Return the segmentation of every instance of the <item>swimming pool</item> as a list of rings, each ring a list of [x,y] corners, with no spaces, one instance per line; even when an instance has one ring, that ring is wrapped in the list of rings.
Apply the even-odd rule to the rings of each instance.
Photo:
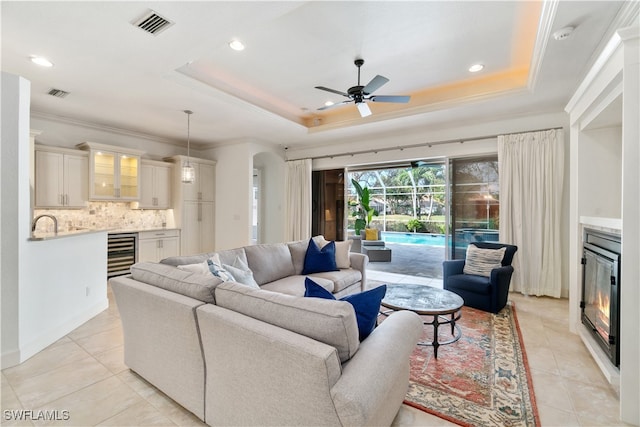
[[[385,242],[392,243],[418,244],[441,247],[445,247],[445,235],[439,234],[408,233],[390,232],[381,232],[382,238]]]
[[[445,247],[446,236],[442,234],[413,233],[391,232],[381,232],[382,240],[388,243],[413,244],[433,246],[436,247]],[[488,230],[466,229],[457,232],[456,237],[456,247],[466,247],[469,243],[477,241],[480,242],[498,242],[499,235],[497,230]]]

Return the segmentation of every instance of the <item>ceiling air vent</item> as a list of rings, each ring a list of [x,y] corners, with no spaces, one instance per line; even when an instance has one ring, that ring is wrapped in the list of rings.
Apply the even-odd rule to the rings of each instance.
[[[153,35],[157,35],[172,25],[174,23],[161,16],[154,11],[150,9],[146,14],[132,24],[145,31]]]
[[[49,95],[60,98],[64,98],[69,95],[69,92],[63,90],[52,88],[46,93]]]

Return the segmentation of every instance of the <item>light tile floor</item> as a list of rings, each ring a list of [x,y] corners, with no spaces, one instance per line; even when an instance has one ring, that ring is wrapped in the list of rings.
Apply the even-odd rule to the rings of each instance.
[[[176,425],[195,426],[204,425],[198,419],[123,365],[123,341],[119,315],[112,295],[109,290],[110,307],[66,336],[20,365],[3,370],[1,375],[2,413],[0,423],[4,425],[157,426],[171,426]],[[611,426],[624,425],[618,419],[619,401],[578,337],[568,332],[568,300],[528,297],[514,294],[510,298],[515,304],[529,360],[542,426]],[[453,424],[408,406],[403,406],[393,422],[397,426],[444,426]],[[58,418],[66,418],[64,411],[68,411],[69,419],[60,421],[10,421],[5,410],[58,410]],[[391,282],[417,283],[441,287],[440,280],[369,271],[369,279]]]

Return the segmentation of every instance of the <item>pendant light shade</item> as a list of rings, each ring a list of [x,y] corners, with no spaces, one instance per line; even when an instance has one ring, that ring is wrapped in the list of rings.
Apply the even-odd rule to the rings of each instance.
[[[190,115],[194,113],[190,110],[183,110],[187,115],[188,120],[187,137],[187,159],[185,163],[182,167],[181,176],[182,183],[190,184],[195,181],[195,172],[194,168],[190,164],[189,158],[190,152]]]

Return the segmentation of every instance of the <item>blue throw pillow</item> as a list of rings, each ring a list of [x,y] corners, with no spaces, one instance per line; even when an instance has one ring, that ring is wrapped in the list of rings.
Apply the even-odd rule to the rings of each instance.
[[[376,320],[379,313],[381,302],[386,293],[387,285],[383,285],[376,288],[342,298],[339,300],[349,302],[354,307],[359,333],[359,338],[361,342],[370,335],[376,325]],[[328,291],[307,277],[305,280],[305,297],[312,297],[335,300],[337,299]]]
[[[335,258],[335,243],[333,240],[320,249],[313,239],[310,239],[308,247],[305,256],[304,265],[302,273],[303,275],[322,272],[334,271],[338,271]]]

